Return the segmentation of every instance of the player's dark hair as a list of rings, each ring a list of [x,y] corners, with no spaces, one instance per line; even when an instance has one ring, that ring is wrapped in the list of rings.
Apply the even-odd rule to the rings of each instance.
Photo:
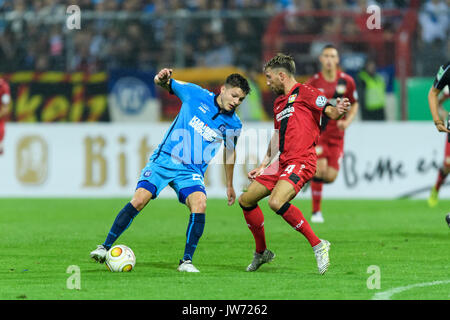
[[[265,71],[268,69],[282,68],[286,70],[289,74],[294,75],[296,71],[295,62],[293,57],[282,53],[279,53],[275,56],[264,65],[263,70]]]
[[[230,74],[226,79],[225,84],[226,84],[232,87],[237,87],[241,89],[247,95],[250,91],[250,87],[248,82],[246,78],[241,75],[237,73],[232,73],[234,74]]]
[[[325,45],[322,49],[321,52],[325,51],[327,49],[336,49],[334,50],[338,51],[338,49],[335,45],[331,44],[329,44]]]

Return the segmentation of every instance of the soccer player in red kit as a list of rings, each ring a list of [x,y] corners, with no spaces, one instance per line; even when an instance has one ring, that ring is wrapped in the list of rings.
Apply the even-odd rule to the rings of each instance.
[[[11,100],[10,93],[10,89],[9,85],[4,79],[0,78],[0,155],[3,154],[3,141],[5,133],[5,125],[6,119],[9,113],[9,104]]]
[[[338,174],[343,153],[345,131],[356,115],[359,106],[357,100],[357,94],[355,82],[353,78],[339,69],[339,59],[338,50],[332,45],[327,45],[323,48],[319,58],[321,65],[321,71],[308,80],[307,84],[319,89],[324,94],[331,104],[334,104],[337,98],[348,98],[351,104],[350,111],[341,119],[337,120],[329,119],[325,116],[322,122],[322,130],[316,150],[318,156],[316,176],[311,180],[312,204],[312,212],[311,222],[322,223],[324,220],[321,209],[323,183],[330,183],[334,182]]]
[[[248,189],[239,198],[239,203],[243,211],[244,217],[255,240],[256,247],[252,263],[247,267],[247,271],[255,271],[263,264],[271,261],[276,255],[266,247],[264,227],[264,216],[257,202],[270,195],[268,203],[271,209],[278,214],[297,231],[304,235],[312,247],[316,257],[319,273],[323,274],[327,271],[329,264],[329,253],[330,243],[317,237],[299,209],[290,203],[306,182],[314,176],[317,158],[315,148],[319,138],[320,126],[322,115],[326,115],[332,119],[338,119],[347,111],[350,104],[347,99],[339,99],[335,107],[331,106],[324,95],[318,90],[308,85],[298,83],[295,79],[295,65],[293,57],[279,53],[264,65],[264,71],[267,84],[278,96],[274,103],[274,125],[278,135],[274,134],[265,157],[261,165],[248,173],[249,179],[253,180]],[[274,141],[278,143],[278,152],[274,152],[271,146]],[[269,165],[278,154],[278,160]]]

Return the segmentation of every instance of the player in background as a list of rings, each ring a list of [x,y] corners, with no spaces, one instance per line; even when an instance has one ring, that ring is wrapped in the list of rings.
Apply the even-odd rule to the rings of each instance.
[[[292,57],[279,53],[264,65],[264,70],[267,84],[274,93],[278,95],[274,103],[274,128],[280,134],[274,134],[265,157],[260,166],[248,173],[248,178],[253,180],[246,191],[239,198],[239,203],[243,211],[244,217],[255,240],[256,247],[253,260],[246,271],[256,271],[262,264],[272,261],[275,256],[273,252],[267,249],[266,244],[264,226],[264,216],[258,204],[261,199],[270,196],[268,202],[271,209],[280,216],[297,231],[304,235],[313,249],[320,274],[326,273],[329,265],[329,255],[330,243],[317,237],[299,209],[290,203],[301,189],[305,183],[313,177],[316,170],[317,157],[315,147],[319,138],[321,117],[325,115],[332,119],[340,119],[350,106],[348,99],[337,99],[336,108],[329,104],[325,96],[318,90],[308,85],[298,83],[295,78],[295,63]],[[279,152],[273,152],[272,143],[277,143]],[[278,156],[278,160],[270,164]]]
[[[351,104],[350,111],[342,118],[338,120],[329,119],[326,115],[322,120],[322,130],[316,150],[318,156],[317,167],[317,171],[310,184],[312,195],[312,213],[311,222],[323,223],[324,219],[321,210],[322,192],[324,183],[330,183],[334,182],[338,175],[341,161],[343,154],[345,131],[353,121],[357,113],[359,107],[355,81],[351,76],[341,71],[339,67],[339,54],[337,48],[331,44],[325,46],[322,50],[319,59],[321,66],[321,71],[308,80],[306,83],[320,90],[326,97],[330,103],[334,105],[337,98],[348,98]]]
[[[447,86],[447,91],[450,86],[450,61],[440,67],[435,77],[433,84],[429,90],[428,97],[429,107],[436,127],[439,132],[447,132],[447,139],[445,149],[445,156],[443,164],[439,170],[437,180],[435,184],[432,188],[428,200],[429,207],[435,207],[438,203],[438,195],[441,187],[450,171],[450,127],[445,125],[444,121],[441,118],[440,113],[446,113],[442,107],[442,103],[448,98],[448,93],[444,93],[440,98],[439,95]],[[450,123],[450,119],[447,119],[449,125]]]
[[[250,90],[247,80],[239,74],[232,74],[227,77],[225,84],[221,86],[219,94],[215,94],[197,85],[172,79],[172,69],[161,69],[154,79],[155,83],[181,99],[182,105],[179,113],[168,130],[162,142],[154,152],[146,166],[142,171],[133,197],[118,214],[103,244],[91,252],[91,257],[100,263],[104,262],[107,252],[118,238],[129,226],[138,213],[168,185],[174,189],[180,202],[188,207],[191,213],[187,229],[184,255],[179,264],[178,271],[193,272],[200,272],[192,263],[193,255],[204,229],[205,221],[206,202],[207,198],[204,183],[204,174],[210,161],[224,142],[224,154],[228,205],[232,205],[235,201],[236,196],[233,186],[233,175],[235,156],[235,146],[242,127],[239,117],[235,114],[235,110],[242,102]]]
[[[5,134],[5,125],[6,119],[9,114],[9,106],[11,101],[10,88],[9,84],[4,79],[0,78],[0,155],[2,155],[4,151],[3,142],[3,141]]]

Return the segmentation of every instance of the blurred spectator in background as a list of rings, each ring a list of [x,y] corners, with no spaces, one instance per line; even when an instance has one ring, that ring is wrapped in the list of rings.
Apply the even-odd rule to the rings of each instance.
[[[357,84],[359,100],[361,108],[361,114],[362,120],[385,120],[386,118],[385,114],[386,98],[386,84],[384,78],[376,72],[376,65],[375,60],[369,58],[366,62],[364,69],[359,72],[357,79]]]
[[[51,70],[67,71],[84,70],[91,72],[112,68],[141,67],[158,69],[162,65],[175,65],[183,67],[212,66],[235,64],[242,66],[248,65],[251,60],[260,60],[262,52],[262,39],[271,16],[277,15],[277,10],[288,10],[290,14],[286,18],[283,35],[322,35],[315,42],[329,41],[325,38],[336,35],[356,36],[359,25],[352,19],[324,16],[309,15],[300,17],[294,14],[316,10],[353,10],[360,12],[371,4],[378,4],[385,8],[397,8],[406,6],[407,0],[296,0],[76,0],[0,0],[0,12],[6,13],[0,21],[0,72],[10,72],[20,70],[43,70],[46,66]],[[64,27],[65,9],[71,4],[77,4],[82,11],[97,14],[94,18],[83,18],[81,31],[71,32]],[[298,60],[309,62],[310,46],[311,41],[296,42],[291,47],[281,48],[290,52]],[[428,13],[428,6],[433,14],[437,5],[442,7],[442,1],[430,1],[423,9],[427,25],[433,27],[433,16]],[[191,13],[201,13],[209,10],[213,16],[189,18]],[[250,15],[243,18],[227,10]],[[307,74],[315,70],[298,70]],[[351,42],[352,49],[360,43]],[[439,17],[443,16],[443,11],[438,9]],[[109,13],[119,14],[114,19]],[[441,38],[447,34],[442,31]],[[139,13],[148,15],[139,17]],[[215,34],[224,34],[216,38]]]
[[[421,33],[421,37],[424,43],[429,44],[436,42],[443,42],[447,40],[448,36],[448,7],[444,0],[430,0],[426,2],[419,14],[419,20],[422,31]]]
[[[209,49],[204,58],[204,62],[205,66],[210,67],[232,66],[234,59],[233,51],[231,45],[227,42],[223,33],[218,33],[213,35],[212,40],[212,47]]]
[[[261,48],[260,40],[254,36],[258,33],[248,19],[239,19],[235,26],[234,35],[233,48],[235,59],[234,64],[238,67],[245,69],[252,65],[255,61],[255,57],[260,58]]]

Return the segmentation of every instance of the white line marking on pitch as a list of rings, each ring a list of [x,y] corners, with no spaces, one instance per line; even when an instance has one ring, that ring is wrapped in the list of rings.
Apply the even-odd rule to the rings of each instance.
[[[435,286],[433,285],[449,284],[450,280],[443,280],[441,281],[435,281],[431,282],[414,284],[406,286],[394,288],[383,292],[379,292],[375,294],[372,300],[390,300],[391,296],[395,294],[415,288],[420,287]]]

